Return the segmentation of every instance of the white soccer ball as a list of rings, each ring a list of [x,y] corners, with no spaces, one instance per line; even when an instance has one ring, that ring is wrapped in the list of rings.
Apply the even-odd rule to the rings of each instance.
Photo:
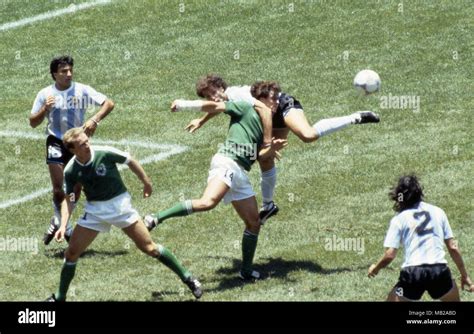
[[[381,86],[381,80],[379,76],[375,71],[366,69],[361,71],[357,73],[354,79],[353,84],[356,89],[367,95],[379,91]]]

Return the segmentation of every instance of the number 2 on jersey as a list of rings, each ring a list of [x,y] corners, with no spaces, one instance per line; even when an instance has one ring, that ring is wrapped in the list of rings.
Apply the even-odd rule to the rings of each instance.
[[[426,228],[431,219],[429,212],[425,211],[419,211],[421,212],[416,212],[412,215],[416,220],[420,220],[422,219],[421,223],[416,227],[416,233],[421,236],[424,235],[428,234],[433,232],[433,228]]]

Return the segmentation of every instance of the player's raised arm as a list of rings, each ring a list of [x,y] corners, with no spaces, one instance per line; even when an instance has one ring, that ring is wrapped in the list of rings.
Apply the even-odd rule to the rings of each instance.
[[[204,101],[200,100],[174,100],[171,106],[171,112],[184,111],[201,111],[214,114],[226,111],[225,110],[225,103],[223,102]]]
[[[152,185],[151,180],[147,175],[140,163],[136,160],[132,158],[129,159],[128,165],[130,169],[140,180],[143,184],[144,188],[143,189],[143,197],[145,198],[149,197],[152,193]]]
[[[106,99],[102,104],[100,110],[94,116],[87,120],[83,126],[85,133],[90,137],[93,135],[99,124],[101,120],[102,120],[113,110],[115,105],[113,101],[109,99]]]
[[[32,112],[31,113],[29,117],[30,127],[35,128],[42,123],[42,122],[48,113],[54,106],[55,102],[55,98],[52,96],[48,96],[44,104],[41,104],[40,98],[38,96],[35,101]]]

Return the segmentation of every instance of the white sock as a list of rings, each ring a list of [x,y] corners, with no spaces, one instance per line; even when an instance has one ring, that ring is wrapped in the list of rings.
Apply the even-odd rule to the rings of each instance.
[[[342,129],[346,127],[351,124],[354,124],[356,119],[354,114],[351,115],[340,117],[325,119],[319,121],[313,125],[319,138],[321,137]]]
[[[273,201],[274,190],[276,185],[277,177],[277,172],[275,167],[273,167],[273,168],[267,171],[261,173],[261,189],[263,201],[264,206],[269,203]]]

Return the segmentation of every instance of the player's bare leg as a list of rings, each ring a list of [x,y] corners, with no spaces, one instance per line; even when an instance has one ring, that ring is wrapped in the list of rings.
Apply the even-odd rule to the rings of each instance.
[[[228,185],[218,178],[216,177],[209,181],[207,186],[201,198],[196,200],[192,200],[192,206],[193,212],[207,211],[212,209],[219,204],[229,189],[230,189]]]
[[[452,289],[440,298],[441,301],[446,302],[456,302],[460,301],[460,297],[458,288],[456,283],[454,279],[453,281],[453,285]]]
[[[242,245],[242,267],[238,277],[244,280],[254,280],[260,278],[260,274],[252,269],[252,265],[255,252],[257,245],[260,228],[260,221],[257,202],[255,196],[249,198],[237,201],[233,201],[232,204],[242,220],[243,220],[246,228],[243,234]]]
[[[54,216],[51,218],[49,227],[43,238],[44,244],[48,245],[54,237],[56,232],[59,228],[60,222],[60,204],[63,200],[65,195],[63,189],[63,175],[64,167],[62,164],[54,163],[48,163],[48,167],[50,175],[51,183],[52,183],[53,199]],[[81,191],[81,187],[79,183],[74,189],[76,203],[79,198]],[[72,232],[72,226],[68,225],[65,236],[66,236],[67,241],[70,237]]]
[[[144,216],[144,222],[146,227],[150,231],[159,224],[170,218],[177,217],[186,216],[196,212],[208,211],[216,207],[230,188],[223,181],[216,177],[210,180],[203,194],[200,199],[188,200],[181,202],[166,210],[161,211],[156,214]]]

